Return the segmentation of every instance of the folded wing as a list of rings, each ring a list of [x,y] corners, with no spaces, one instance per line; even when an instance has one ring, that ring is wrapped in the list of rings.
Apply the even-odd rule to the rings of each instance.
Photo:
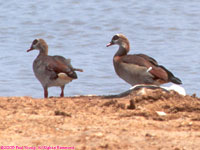
[[[47,67],[47,70],[54,72],[58,75],[60,73],[65,73],[65,74],[73,79],[77,79],[77,75],[72,66],[71,63],[70,59],[65,59],[64,57],[60,56],[51,56],[50,55],[51,59],[49,59],[48,63],[46,69]]]

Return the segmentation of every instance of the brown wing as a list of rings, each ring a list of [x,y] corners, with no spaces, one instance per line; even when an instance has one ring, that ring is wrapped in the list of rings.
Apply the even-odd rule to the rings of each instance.
[[[153,64],[156,65],[158,65],[157,61],[153,58],[147,55],[143,54],[136,54],[134,55],[139,56],[147,60]]]
[[[49,56],[48,63],[46,69],[47,67],[47,70],[55,72],[56,74],[63,73],[67,74],[70,77],[74,79],[77,79],[77,75],[74,70],[70,63],[70,60],[65,61],[63,60],[67,60],[63,57],[59,56]]]
[[[137,54],[133,55],[127,55],[122,57],[121,60],[122,62],[130,64],[134,64],[139,66],[146,67],[148,70],[151,66],[152,69],[148,72],[150,73],[154,76],[155,80],[159,79],[160,80],[165,80],[162,82],[167,82],[168,80],[168,75],[166,71],[161,67],[158,64],[156,60],[151,57],[148,56],[143,54]]]

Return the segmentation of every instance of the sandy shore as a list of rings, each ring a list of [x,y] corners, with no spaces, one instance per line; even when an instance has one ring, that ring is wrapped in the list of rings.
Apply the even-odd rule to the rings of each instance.
[[[26,146],[30,147],[47,146],[73,147],[78,150],[118,150],[116,149],[127,150],[198,150],[200,143],[200,99],[193,96],[182,96],[174,92],[166,92],[159,89],[155,90],[147,90],[143,96],[140,91],[135,91],[128,95],[120,98],[116,97],[90,96],[40,99],[34,99],[30,97],[0,97],[0,145],[7,146]]]

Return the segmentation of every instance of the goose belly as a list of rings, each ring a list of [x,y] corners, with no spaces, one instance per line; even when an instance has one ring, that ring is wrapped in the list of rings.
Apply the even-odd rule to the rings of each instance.
[[[131,64],[122,63],[120,64],[115,64],[114,67],[115,65],[115,70],[119,77],[126,81],[128,83],[132,85],[133,86],[137,84],[153,84],[154,80],[153,81],[153,76],[148,72],[146,67],[142,67],[137,65]]]
[[[60,73],[58,74],[58,78],[54,79],[51,79],[52,74],[54,74],[54,72],[46,70],[45,65],[40,65],[42,64],[38,62],[33,64],[33,70],[36,77],[40,82],[41,83],[43,87],[59,86],[63,86],[68,83],[72,81],[72,78],[68,77],[65,73]]]

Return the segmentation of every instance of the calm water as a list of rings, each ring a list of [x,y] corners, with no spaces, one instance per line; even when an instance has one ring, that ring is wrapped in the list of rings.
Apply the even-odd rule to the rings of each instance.
[[[82,94],[112,94],[121,92],[126,90],[131,87],[115,74],[112,62],[112,58],[118,47],[114,46],[107,48],[105,47],[115,33],[123,33],[129,38],[131,45],[131,53],[144,53],[153,57],[161,64],[167,68],[183,81],[183,86],[186,90],[188,94],[197,93],[199,96],[200,76],[200,21],[199,17],[200,11],[200,0],[168,0],[164,1],[156,0],[146,0],[142,1],[134,0],[110,0],[106,1],[98,0],[90,0],[86,1],[74,0],[45,1],[39,0],[32,1],[22,0],[18,1],[11,0],[9,1],[0,1],[0,44],[1,48],[0,71],[1,72],[0,81],[1,85],[0,90],[0,96],[22,96],[43,97],[43,90],[40,84],[34,76],[32,69],[32,63],[39,51],[26,52],[35,38],[41,38],[45,39],[49,46],[49,55],[61,55],[72,59],[72,66],[84,69],[84,73],[78,73],[79,79],[74,81],[66,86],[65,95],[70,96]],[[58,96],[60,93],[60,89],[55,87],[49,89],[50,96]]]

